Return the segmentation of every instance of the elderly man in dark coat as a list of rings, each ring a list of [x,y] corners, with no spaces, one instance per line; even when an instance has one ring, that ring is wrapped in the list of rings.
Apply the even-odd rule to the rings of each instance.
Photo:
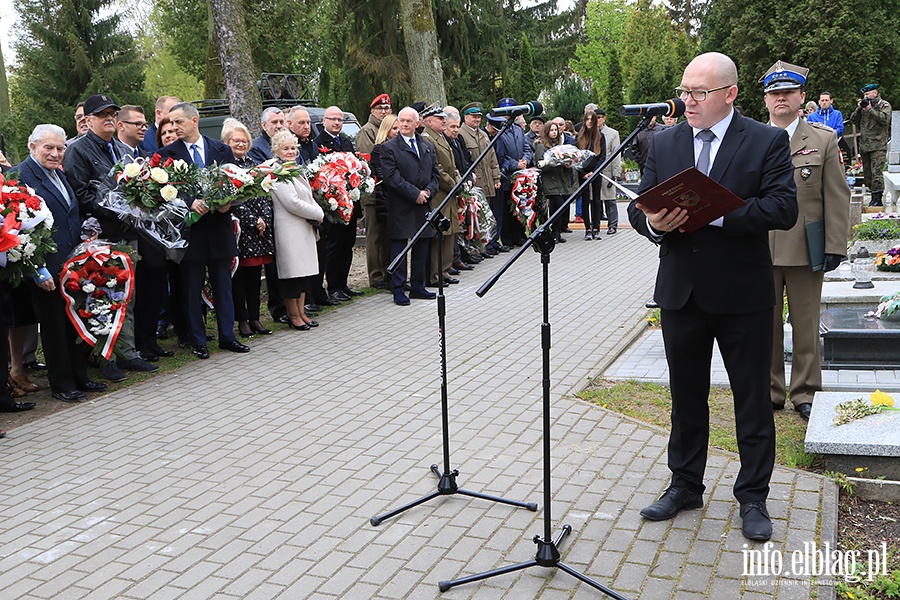
[[[398,256],[425,221],[426,215],[431,209],[430,199],[437,195],[440,173],[433,145],[415,132],[419,114],[413,109],[408,107],[401,110],[398,116],[400,134],[382,144],[381,165],[388,206],[388,234],[390,238],[392,259]],[[425,273],[428,256],[429,239],[422,239],[412,246],[411,283],[411,298],[434,299],[436,294],[425,290]],[[395,303],[399,305],[410,305],[410,299],[404,292],[407,268],[405,255],[390,279]],[[434,237],[433,230],[426,230],[423,238]]]

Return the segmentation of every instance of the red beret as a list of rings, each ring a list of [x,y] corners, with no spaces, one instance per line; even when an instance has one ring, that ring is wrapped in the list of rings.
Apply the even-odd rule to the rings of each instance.
[[[389,95],[385,93],[378,96],[371,102],[370,107],[371,109],[379,105],[390,105],[391,101]]]

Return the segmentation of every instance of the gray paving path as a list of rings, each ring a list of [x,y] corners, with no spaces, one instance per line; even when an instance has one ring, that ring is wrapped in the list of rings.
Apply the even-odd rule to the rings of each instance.
[[[241,356],[223,353],[14,430],[0,447],[0,598],[250,599],[255,598],[593,598],[601,594],[560,571],[535,568],[439,593],[437,582],[532,559],[536,550],[531,537],[543,533],[543,505],[537,513],[463,496],[442,497],[373,528],[369,518],[435,490],[428,466],[441,461],[437,335],[434,303],[419,301],[400,309],[382,295],[361,300],[321,319],[322,326],[313,332],[287,332],[252,341],[253,353]],[[589,377],[600,374],[642,329],[655,269],[654,248],[628,229],[600,242],[571,241],[554,252],[551,271],[554,375],[552,388],[553,530],[568,522],[574,531],[561,547],[564,562],[631,598],[808,599],[810,582],[798,577],[743,578],[744,541],[730,489],[738,467],[734,455],[711,450],[705,507],[664,523],[643,522],[637,513],[666,487],[665,432],[573,398]],[[530,251],[483,300],[473,292],[501,262],[487,261],[450,289],[447,304],[452,467],[460,469],[459,485],[471,490],[542,504],[540,368],[540,263]],[[769,507],[775,519],[774,549],[785,553],[834,538],[835,486],[809,473],[779,468],[775,473]]]

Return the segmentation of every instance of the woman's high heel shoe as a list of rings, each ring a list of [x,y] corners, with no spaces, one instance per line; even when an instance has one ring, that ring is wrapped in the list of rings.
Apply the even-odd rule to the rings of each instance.
[[[294,324],[289,318],[287,323],[290,329],[302,331],[307,331],[311,329],[310,325],[305,323],[304,324],[299,326]]]
[[[273,331],[264,327],[258,320],[253,321],[249,321],[250,328],[254,333],[264,335],[269,335],[273,333]]]
[[[305,321],[305,322],[309,327],[314,328],[319,326],[319,323],[315,320],[311,320],[309,321]]]

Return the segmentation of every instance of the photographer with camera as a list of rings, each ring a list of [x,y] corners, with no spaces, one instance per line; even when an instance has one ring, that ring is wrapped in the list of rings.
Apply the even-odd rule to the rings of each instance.
[[[882,198],[884,189],[884,182],[882,173],[886,160],[887,145],[890,135],[891,105],[881,97],[878,89],[880,85],[872,83],[865,86],[861,89],[862,97],[857,103],[857,107],[850,117],[850,121],[860,129],[859,151],[862,159],[865,178],[871,192],[871,198],[869,206],[883,206]]]

